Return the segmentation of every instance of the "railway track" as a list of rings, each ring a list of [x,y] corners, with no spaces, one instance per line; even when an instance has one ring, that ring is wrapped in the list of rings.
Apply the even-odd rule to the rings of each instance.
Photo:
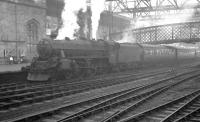
[[[138,72],[128,71],[127,72],[123,72],[107,74],[99,75],[87,78],[81,79],[80,78],[76,79],[68,80],[58,81],[36,82],[30,82],[26,81],[18,83],[17,81],[16,83],[14,78],[13,80],[12,75],[5,75],[9,78],[6,79],[9,79],[10,77],[10,81],[12,79],[12,83],[4,83],[4,82],[0,84],[0,89],[2,88],[6,88],[1,90],[3,91],[8,89],[12,89],[11,90],[16,88],[36,86],[39,85],[46,85],[50,84],[51,85],[64,83],[64,84],[69,83],[69,84],[78,82],[83,81],[83,82],[89,80],[95,80],[102,79],[102,80],[111,78],[112,80],[114,76],[115,77],[119,77],[124,75],[124,76],[128,75],[132,75],[135,74],[135,76],[145,74],[149,74],[149,71],[145,72],[146,71],[142,72]],[[160,70],[156,70],[151,73],[161,72],[165,72],[167,69],[169,72],[169,68],[164,68]],[[185,68],[184,66],[183,68]]]
[[[200,104],[199,95],[197,99],[199,100],[193,100],[197,103],[192,105],[193,106],[188,107],[188,109],[185,109],[189,112],[185,113],[183,113],[185,114],[176,120],[174,121],[177,122],[181,122],[179,121],[184,122],[188,122],[192,121],[195,122],[193,121],[198,122],[200,119]],[[191,109],[192,107],[192,111]]]
[[[145,122],[149,121],[158,122],[188,122],[192,121],[193,122],[197,122],[200,120],[199,116],[200,102],[200,90],[197,90],[180,98],[173,100],[167,103],[163,104],[159,106],[146,111],[140,113],[120,121],[121,122],[133,122],[131,121],[138,122]]]
[[[153,73],[144,75],[140,74],[140,76],[135,77],[135,75],[129,75],[121,76],[117,78],[111,78],[101,79],[86,81],[71,83],[66,83],[61,85],[60,83],[56,84],[40,85],[28,87],[25,85],[6,85],[6,87],[1,87],[0,90],[0,96],[2,96],[0,99],[0,111],[6,111],[10,109],[15,108],[22,106],[29,105],[35,103],[42,102],[58,98],[72,94],[78,93],[89,90],[113,85],[121,83],[129,82],[133,80],[140,79],[152,76],[163,74],[168,72],[160,72],[158,73]],[[117,80],[119,81],[114,81]]]
[[[163,74],[168,72],[164,71],[166,72],[152,73],[144,75],[140,74],[139,76],[135,77],[135,75],[128,75],[112,78],[98,79],[94,81],[95,80],[86,81],[71,83],[64,83],[61,85],[60,83],[54,84],[49,84],[33,86],[27,87],[27,85],[5,85],[5,87],[1,87],[0,90],[0,96],[4,96],[0,98],[0,110],[4,111],[9,109],[19,107],[23,105],[31,104],[37,102],[41,102],[47,100],[49,100],[65,96],[72,94],[78,93],[89,90],[113,85],[121,83],[130,82],[130,81],[144,78],[158,75]],[[114,81],[117,79],[119,81]]]
[[[200,116],[199,118],[200,112],[199,114],[200,106],[200,95],[199,90],[198,92],[197,90],[198,94],[186,103],[180,106],[179,107],[178,109],[162,120],[162,122],[175,121],[173,122],[184,121],[200,121]]]
[[[89,111],[91,112],[82,112],[82,114],[78,115],[71,115],[71,117],[67,117],[63,119],[59,120],[59,122],[78,121],[84,122],[89,121],[108,122],[112,121],[112,122],[117,120],[122,117],[127,116],[129,112],[136,108],[136,107],[141,105],[142,103],[147,101],[158,94],[159,94],[172,87],[175,85],[179,84],[189,79],[187,78],[191,78],[194,76],[185,78],[182,79],[177,82],[168,84],[163,87],[163,83],[159,88],[152,88],[155,90],[153,90],[154,92],[148,90],[147,93],[150,92],[152,93],[150,94],[146,94],[146,93],[136,96],[129,96],[128,98],[124,98],[117,101],[116,99],[113,103],[111,102],[105,106],[103,106],[100,108],[94,108],[96,109]],[[195,76],[197,76],[196,74]],[[166,85],[166,82],[165,83]]]
[[[140,75],[141,73],[146,74],[148,74],[148,72],[162,72],[167,70],[171,70],[173,68],[165,67],[161,67],[163,68],[156,69],[152,71],[152,69],[148,69],[144,71],[143,70],[135,71],[127,71],[123,72],[113,73],[98,75],[87,78],[81,78],[68,80],[58,81],[51,81],[39,83],[33,82],[29,82],[25,80],[26,75],[24,75],[24,73],[17,72],[17,73],[0,74],[1,79],[0,80],[0,88],[8,86],[14,87],[14,88],[26,86],[27,87],[37,85],[43,85],[54,84],[54,82],[64,83],[69,82],[67,83],[79,82],[83,80],[88,80],[101,79],[103,77],[105,78],[121,76],[122,74],[124,75],[128,74],[127,75],[133,74]],[[176,68],[176,70],[187,69],[193,68],[198,65],[195,62],[194,64],[186,65],[180,65],[180,66]],[[20,77],[24,77],[23,78],[19,80],[19,76]],[[9,81],[12,81],[10,84]],[[24,76],[21,75],[23,74]],[[16,78],[17,76],[18,78]],[[8,83],[7,81],[8,79]],[[20,81],[22,82],[19,82]]]
[[[30,82],[20,83],[15,83],[15,79],[14,78],[12,83],[4,83],[0,85],[0,92],[3,91],[13,90],[22,89],[29,87],[42,86],[42,87],[46,86],[50,86],[64,84],[68,84],[70,85],[76,83],[92,81],[93,82],[95,80],[103,81],[104,80],[114,79],[113,77],[119,78],[120,77],[134,76],[134,73],[135,75],[135,76],[139,76],[139,77],[143,75],[144,74],[146,74],[147,77],[152,74],[153,77],[154,73],[159,73],[160,71],[160,74],[167,72],[168,72],[173,68],[161,68],[163,69],[152,71],[154,72],[149,73],[149,71],[145,72],[141,72],[140,74],[140,72],[135,74],[135,73],[132,72],[118,73],[109,74],[109,76],[105,75],[96,76],[92,78],[88,78],[81,80],[82,79],[77,79],[69,81],[59,81],[58,83],[52,82],[47,82],[37,83],[33,82],[35,83]],[[193,65],[189,66],[186,66],[182,67],[179,69],[177,70],[183,70],[188,69],[193,67]]]
[[[167,73],[172,74],[168,72],[170,71],[164,71],[160,70],[152,73],[146,74],[144,75],[141,73],[133,75],[134,74],[126,73],[124,74],[115,78],[111,77],[99,78],[96,79],[96,82],[101,82],[99,86],[95,84],[94,80],[84,80],[80,82],[69,83],[65,83],[61,85],[60,83],[46,84],[47,83],[40,85],[42,84],[33,85],[35,86],[24,84],[17,84],[15,83],[0,85],[0,96],[4,96],[0,98],[0,113],[3,113],[11,111],[9,110],[17,109],[24,106],[29,106],[36,103],[40,103],[58,98],[61,98],[68,95],[78,93],[89,90],[117,84],[117,83],[128,82],[133,80],[145,78],[154,77],[157,75],[165,74],[166,75]],[[109,82],[111,83],[106,85],[102,85],[103,81],[104,83]],[[86,84],[89,83],[95,85],[93,86],[89,86]],[[86,85],[85,89],[82,89],[84,84],[85,87]],[[107,98],[112,97],[112,95]],[[118,80],[117,82],[114,80]],[[114,76],[116,76],[115,73]],[[187,69],[188,71],[188,66]]]
[[[90,115],[100,111],[102,112],[103,110],[103,116],[105,112],[108,108],[112,108],[111,106],[121,105],[121,103],[125,103],[129,102],[129,104],[127,104],[121,108],[121,107],[115,110],[114,108],[114,114],[112,111],[107,113],[111,113],[104,121],[108,121],[114,119],[120,115],[125,113],[132,108],[136,106],[141,102],[145,101],[156,95],[177,84],[187,80],[188,79],[196,76],[199,75],[199,71],[198,73],[192,72],[188,73],[187,73],[176,76],[159,81],[153,84],[151,84],[132,89],[127,90],[118,94],[112,94],[115,96],[110,96],[110,95],[86,101],[79,103],[74,104],[76,105],[67,106],[48,111],[32,116],[26,117],[19,119],[19,121],[30,121],[34,120],[43,121],[76,121],[84,118],[84,119]],[[175,83],[171,83],[170,79],[174,79],[176,78],[180,79],[180,75],[183,79]],[[135,105],[132,105],[132,100],[135,99]],[[125,110],[120,110],[123,108]],[[48,118],[44,119],[43,118],[47,117]],[[41,120],[37,120],[41,118],[42,118]],[[190,75],[193,74],[192,76]]]

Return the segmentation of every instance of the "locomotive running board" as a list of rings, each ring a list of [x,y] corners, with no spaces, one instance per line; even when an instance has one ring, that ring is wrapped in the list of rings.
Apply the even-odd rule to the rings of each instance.
[[[28,73],[28,75],[27,80],[32,81],[46,81],[51,77],[47,74],[42,74],[32,73]]]

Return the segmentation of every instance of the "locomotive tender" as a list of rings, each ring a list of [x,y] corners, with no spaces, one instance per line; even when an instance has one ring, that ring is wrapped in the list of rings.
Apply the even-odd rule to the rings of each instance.
[[[90,40],[83,39],[71,40],[67,38],[65,40],[61,40],[43,39],[37,46],[38,57],[33,59],[29,71],[28,78],[26,79],[33,81],[45,81],[51,79],[69,79],[73,77],[81,77],[103,73],[113,71],[123,70],[137,68],[141,67],[142,65],[151,64],[156,64],[174,62],[179,58],[195,58],[195,50],[183,49],[180,50],[172,47],[163,46],[159,45],[155,46],[151,45],[145,45],[125,43],[119,43],[112,41],[96,40],[98,41]]]

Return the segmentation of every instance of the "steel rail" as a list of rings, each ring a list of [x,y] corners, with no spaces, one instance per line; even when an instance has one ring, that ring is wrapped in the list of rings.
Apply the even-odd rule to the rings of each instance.
[[[71,115],[64,118],[65,119],[58,120],[62,122],[63,121],[77,120],[75,119],[77,118],[81,118],[94,113],[97,111],[99,112],[101,110],[107,109],[105,108],[111,106],[121,103],[119,102],[124,102],[124,101],[132,99],[133,98],[128,98],[124,99],[122,98],[126,96],[127,96],[127,95],[135,92],[139,90],[143,90],[154,86],[155,85],[156,85],[166,82],[167,80],[171,80],[169,79],[163,79],[165,80],[161,80],[153,84],[148,85],[150,86],[147,85],[139,88],[132,91],[129,91],[129,92],[122,95],[117,96],[114,98],[109,99],[100,103],[85,109],[77,112],[77,113]],[[123,99],[121,100],[117,101],[117,99]]]
[[[104,101],[96,105],[92,106],[91,107],[84,110],[78,112],[63,119],[57,121],[60,122],[71,121],[75,121],[79,119],[79,118],[83,118],[87,116],[88,114],[88,116],[95,113],[95,112],[99,112],[100,110],[105,111],[107,109],[113,107],[111,106],[119,105],[121,103],[125,103],[127,101],[131,101],[136,100],[137,102],[137,100],[154,93],[157,91],[158,91],[164,87],[159,88],[149,91],[139,94],[131,96],[130,96],[127,98],[122,98],[123,97],[131,92],[134,92],[134,90],[129,92],[129,93],[126,93],[122,95],[116,96],[115,98],[107,100],[108,101]],[[121,100],[120,99],[121,97]]]
[[[116,77],[112,77],[114,76],[109,77],[94,79],[85,80],[74,82],[66,82],[62,83],[64,82],[59,83],[47,84],[38,85],[29,87],[28,88],[32,89],[36,88],[41,89],[48,87],[46,88],[50,87],[48,88],[54,87],[58,87],[62,85],[62,86],[66,85],[64,86],[71,86],[69,87],[80,85],[82,83],[94,82],[94,81],[98,82],[98,81],[100,82],[106,80],[110,80],[120,78],[130,77],[137,76],[141,76],[141,78],[146,77],[148,77],[152,75],[152,76],[158,74],[158,75],[164,73],[162,74],[169,72],[170,72],[170,70],[166,70],[168,71],[156,72],[150,73],[145,75],[142,73],[136,74],[132,74],[126,75],[128,74],[119,75]],[[2,92],[0,92],[0,94],[9,93],[13,91],[15,91],[16,92],[26,90],[27,86],[26,84],[22,84],[24,85],[20,85],[3,88],[0,88],[0,91],[4,91]],[[17,88],[21,88],[23,89],[14,90]],[[7,91],[7,89],[11,89],[12,91]]]
[[[153,115],[153,119],[155,115],[155,118],[159,117],[159,121],[160,120],[164,117],[174,112],[173,111],[172,109],[168,110],[169,108],[173,108],[175,104],[177,106],[175,107],[180,107],[189,101],[193,100],[194,99],[198,96],[199,96],[200,92],[200,90],[197,90],[193,92],[183,96],[174,100],[163,104],[158,106],[145,111],[129,117],[124,119],[118,122],[132,122],[132,121],[136,122],[142,120],[140,119],[148,118],[152,118]],[[159,114],[159,116],[157,116],[156,115],[157,114]],[[167,110],[168,112],[164,111]],[[174,111],[176,111],[175,109]],[[163,111],[165,112],[162,112]]]
[[[68,82],[70,81],[65,82],[67,81],[59,81],[59,83],[56,82],[56,83],[49,82],[44,84],[35,84],[33,85],[21,83],[20,84],[18,83],[13,83],[7,84],[9,83],[1,84],[0,85],[0,91],[4,91],[4,92],[10,89],[13,90],[17,88],[17,89],[22,88],[23,91],[23,88],[30,87],[39,86],[44,87],[45,84],[45,86],[60,85],[61,83],[64,84],[69,84],[67,85],[73,84],[77,82],[79,83],[88,80],[88,81],[96,79],[96,80],[98,79],[102,79],[102,77],[106,77],[106,79],[110,77],[110,75],[112,79],[113,75],[116,77],[117,76],[121,75],[121,74],[125,75],[129,75],[133,73],[133,71],[127,71],[129,72],[124,72],[112,73],[107,76],[107,74],[95,76],[93,77],[82,79],[72,79],[72,81]],[[197,66],[196,64],[192,64],[192,65],[181,66],[177,69],[187,69],[195,67],[193,66]],[[160,68],[162,69],[157,69],[154,71],[153,71],[154,73],[159,72],[163,72],[163,69],[165,72],[165,70],[169,71],[173,68]],[[149,72],[150,71],[143,71],[145,72],[140,72],[136,74],[135,75],[135,76],[145,74]]]
[[[197,108],[192,111],[181,118],[177,120],[173,121],[176,122],[186,122],[190,121],[199,122],[200,120],[199,114],[200,112],[200,106],[197,107]]]
[[[128,76],[126,80],[123,78],[121,78],[117,81],[104,81],[100,82],[99,80],[95,82],[94,81],[92,85],[86,84],[82,84],[71,86],[67,86],[67,87],[63,85],[58,87],[48,86],[50,87],[43,87],[45,88],[40,87],[39,89],[28,89],[24,91],[26,92],[18,92],[21,94],[11,95],[13,94],[6,96],[0,98],[0,102],[2,102],[7,101],[7,102],[0,105],[0,110],[5,110],[11,107],[17,107],[23,105],[24,103],[27,104],[32,103],[35,101],[40,102],[46,100],[44,99],[48,100],[60,97],[65,96],[72,94],[78,93],[89,90],[102,87],[114,85],[123,82],[127,82],[133,80],[132,76]],[[157,75],[155,74],[150,74],[152,75],[148,75],[148,76]],[[143,77],[147,77],[146,75]],[[141,78],[143,78],[142,75]],[[11,101],[15,100],[14,101],[14,102]],[[158,74],[160,74],[159,72]],[[133,79],[135,80],[135,78]],[[8,94],[10,94],[9,92]],[[122,80],[124,81],[121,81]],[[57,96],[54,96],[55,95]],[[8,102],[9,101],[11,102]]]
[[[178,75],[180,76],[185,76],[183,75],[188,74],[188,72],[184,73]],[[169,79],[177,77],[178,76],[174,76],[166,79],[164,80],[169,80]],[[193,71],[190,71],[190,73],[193,73],[197,70]],[[17,120],[23,119],[25,118],[21,118]],[[57,109],[60,109],[61,107],[60,108],[58,107]],[[54,109],[55,111],[57,110],[55,109]],[[40,116],[42,114],[41,112]],[[97,99],[99,99],[98,97]],[[48,112],[47,110],[46,112]],[[27,118],[29,118],[28,116]],[[62,106],[62,108],[63,108],[63,107]],[[52,112],[52,111],[51,110],[51,112]],[[37,116],[37,115],[36,114],[36,116]]]
[[[139,105],[155,96],[159,94],[160,93],[161,93],[174,86],[180,84],[178,83],[182,83],[188,80],[196,77],[200,75],[198,74],[194,74],[196,75],[193,75],[189,77],[183,79],[175,83],[171,83],[173,84],[168,87],[152,95],[151,95],[148,97],[142,100],[137,103],[130,106],[120,111],[119,112],[112,115],[101,121],[102,122],[111,122],[113,120],[117,120],[115,119],[122,117],[125,113],[129,113],[127,112],[135,108]]]
[[[200,94],[199,94],[192,99],[183,105],[175,111],[166,117],[162,120],[160,121],[163,122],[176,121],[180,121],[186,118],[186,116],[191,116],[191,114],[199,110],[197,109],[200,109]]]

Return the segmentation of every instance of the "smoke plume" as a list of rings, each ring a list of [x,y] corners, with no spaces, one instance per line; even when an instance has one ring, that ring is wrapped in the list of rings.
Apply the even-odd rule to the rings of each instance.
[[[57,39],[63,39],[66,37],[72,38],[79,37],[91,38],[96,38],[96,35],[99,23],[100,17],[101,12],[104,10],[104,4],[105,0],[64,0],[65,4],[64,9],[62,13],[62,17],[63,25],[60,30],[59,30]],[[91,9],[87,6],[87,3],[90,3]],[[91,25],[92,23],[92,27]]]
[[[75,30],[74,36],[78,38],[85,38],[90,39],[91,37],[91,28],[92,30],[91,25],[91,11],[90,7],[88,7],[86,12],[83,12],[83,9],[80,9],[77,15],[77,24],[79,25],[79,29]]]
[[[63,24],[58,33],[57,39],[64,39],[66,37],[72,38],[73,39],[74,38],[74,34],[75,30],[78,30],[79,29],[79,25],[77,23],[77,15],[79,10],[82,9],[82,11],[86,11],[87,6],[86,4],[86,0],[64,0],[65,5],[64,8],[63,12],[62,13],[62,18]]]

